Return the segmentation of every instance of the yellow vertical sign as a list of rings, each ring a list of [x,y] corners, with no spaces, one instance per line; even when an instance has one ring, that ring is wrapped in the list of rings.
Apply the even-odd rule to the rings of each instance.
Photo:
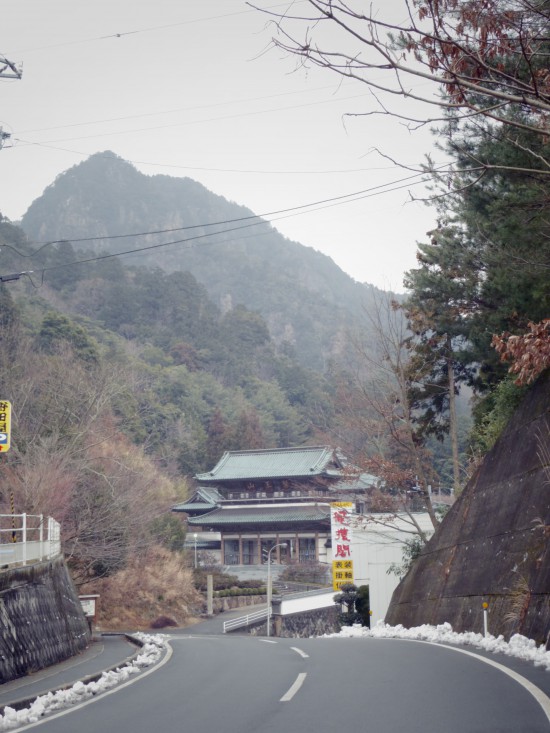
[[[11,402],[4,400],[0,400],[0,452],[4,452],[8,451],[10,447],[11,425]]]
[[[345,584],[354,582],[354,576],[352,554],[352,533],[350,520],[353,509],[353,502],[331,502],[331,522],[332,560],[332,568],[333,590],[337,591]]]
[[[343,561],[333,561],[332,564],[333,590],[339,591],[343,585],[347,584],[354,583],[353,560],[345,560]]]

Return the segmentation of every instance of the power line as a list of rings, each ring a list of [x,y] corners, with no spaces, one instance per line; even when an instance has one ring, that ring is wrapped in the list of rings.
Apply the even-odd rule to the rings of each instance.
[[[5,277],[9,280],[15,280],[24,275],[29,276],[34,272],[42,274],[42,279],[46,272],[58,270],[67,267],[95,262],[133,254],[137,255],[144,252],[177,244],[184,244],[225,234],[271,223],[265,220],[248,223],[214,232],[200,234],[189,237],[156,244],[115,253],[109,253],[88,258],[54,265],[33,271],[29,271],[7,276],[0,277],[0,283]],[[372,191],[353,199],[345,201],[338,200],[345,197],[337,197],[326,200],[331,203],[318,208],[325,208],[379,195],[388,191]],[[146,236],[147,232],[137,234],[117,235],[113,237],[97,237],[78,240],[71,240],[75,242],[97,240],[135,236]],[[48,245],[70,241],[66,239],[46,242],[41,249]],[[396,188],[403,188],[409,185],[417,185],[424,182],[422,180],[402,185]],[[245,217],[234,220],[236,222],[258,217]],[[165,232],[183,230],[187,228],[182,228],[177,230],[164,230]],[[35,255],[39,250],[31,255],[20,255],[26,257]],[[298,215],[295,212],[286,216]],[[195,228],[201,225],[196,225],[188,228]],[[209,242],[209,244],[216,244],[219,242]],[[278,218],[285,218],[284,215]],[[294,211],[290,209],[285,211]],[[306,211],[301,213],[310,213]],[[5,244],[2,246],[10,246]]]
[[[362,190],[296,206],[267,212],[260,214],[251,214],[246,216],[212,222],[207,222],[180,227],[100,236],[77,238],[64,238],[36,243],[43,245],[29,256],[14,249],[21,256],[27,258],[34,256],[45,247],[51,245],[68,241],[72,243],[80,243],[166,234],[182,231],[188,231],[194,229],[222,226],[258,219],[267,220],[268,217],[286,218],[279,215],[308,213],[335,205],[361,200],[370,196],[392,192],[410,185],[417,185],[424,182],[423,179],[415,182],[412,180],[427,175],[421,172],[383,184],[379,184]],[[272,223],[269,221],[260,221],[255,224]],[[211,234],[216,234],[224,232],[214,232]],[[398,185],[405,183],[405,186]]]
[[[123,135],[131,133],[148,132],[153,130],[166,129],[191,125],[203,124],[265,114],[282,112],[314,106],[350,100],[360,98],[364,99],[364,93],[355,95],[300,104],[280,107],[269,109],[241,112],[215,117],[191,120],[139,128],[89,134],[71,137],[68,137],[44,141],[50,143],[84,140],[100,137],[104,137],[116,135]],[[37,143],[30,141],[25,141],[20,138],[14,138],[24,146],[40,145],[42,143]]]
[[[303,96],[305,93],[321,91],[334,90],[334,85],[329,86],[315,87],[257,97],[238,99],[232,99],[228,101],[216,102],[188,107],[183,107],[171,109],[125,116],[58,125],[45,128],[38,128],[21,131],[21,134],[26,134],[75,127],[134,119],[171,114],[179,112],[189,112],[195,110],[207,109],[232,105],[237,105],[295,95],[299,94]]]
[[[139,29],[124,31],[107,35],[94,37],[45,46],[37,47],[30,49],[26,49],[22,52],[27,53],[61,47],[111,39],[127,36],[167,29],[185,25],[189,25],[204,22],[210,22],[214,20],[223,20],[229,17],[257,12],[255,8],[248,10],[244,10],[218,15],[185,20],[156,26],[151,26]],[[288,3],[266,6],[265,10],[280,7],[288,7]],[[304,2],[304,0],[293,0],[298,3]]]
[[[360,168],[336,169],[298,170],[272,170],[224,168],[160,163],[130,159],[126,159],[126,162],[136,165],[190,171],[233,173],[264,175],[325,175],[363,173],[368,172],[393,170],[396,165]],[[76,155],[85,158],[89,157],[90,153],[62,147],[45,143],[35,142],[16,138],[15,140],[22,143],[26,146],[31,146],[60,151]],[[7,147],[10,148],[16,148],[15,144]]]

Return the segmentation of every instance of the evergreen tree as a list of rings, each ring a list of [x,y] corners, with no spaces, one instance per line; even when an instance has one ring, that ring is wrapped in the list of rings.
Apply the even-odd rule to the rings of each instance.
[[[44,316],[39,335],[39,344],[42,349],[53,354],[59,346],[64,343],[69,345],[77,357],[90,364],[95,364],[98,360],[97,346],[84,328],[73,322],[67,316],[51,311]]]
[[[405,306],[415,336],[411,343],[416,363],[425,363],[430,374],[430,389],[424,388],[411,392],[418,411],[416,418],[421,430],[440,434],[449,430],[450,389],[448,382],[453,372],[456,384],[467,382],[480,393],[490,392],[507,374],[492,344],[494,334],[525,332],[530,321],[538,322],[550,312],[550,288],[548,274],[550,263],[550,224],[546,215],[550,189],[546,166],[550,147],[546,139],[527,130],[517,132],[513,142],[500,126],[463,124],[454,126],[445,149],[452,156],[455,173],[455,193],[443,192],[438,202],[439,223],[430,243],[420,245],[418,255],[419,267],[407,273],[405,283],[411,292]],[[472,163],[482,158],[489,166],[480,178]],[[480,408],[476,416],[481,420],[484,412]]]
[[[420,245],[417,257],[420,266],[405,275],[405,284],[412,292],[403,305],[412,335],[406,340],[411,356],[407,366],[409,385],[409,397],[418,436],[423,439],[432,434],[442,441],[448,432],[451,437],[453,472],[453,485],[456,493],[460,487],[460,474],[456,401],[459,383],[469,378],[473,371],[460,359],[460,351],[465,342],[464,325],[472,309],[478,284],[478,273],[471,265],[476,253],[462,245],[465,238],[457,228],[449,226],[434,233],[429,244]]]

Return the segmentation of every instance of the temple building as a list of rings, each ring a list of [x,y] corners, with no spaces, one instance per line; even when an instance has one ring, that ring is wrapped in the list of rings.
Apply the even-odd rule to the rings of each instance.
[[[330,562],[330,503],[336,501],[353,501],[359,509],[363,506],[365,493],[377,485],[377,478],[365,473],[355,479],[346,467],[345,458],[336,450],[327,446],[306,446],[308,447],[225,452],[212,471],[195,475],[197,489],[189,500],[173,507],[173,511],[188,514],[188,532],[200,539],[200,547],[208,540],[208,532],[220,534],[221,565],[258,565],[264,563],[270,549],[277,545],[271,557],[272,562],[284,563],[292,560],[303,562]]]

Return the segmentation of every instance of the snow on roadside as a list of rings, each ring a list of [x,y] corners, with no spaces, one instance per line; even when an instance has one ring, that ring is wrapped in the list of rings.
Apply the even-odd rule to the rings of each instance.
[[[331,637],[350,638],[354,637],[393,638],[417,640],[464,646],[469,645],[488,652],[499,653],[531,662],[550,671],[550,651],[546,651],[544,645],[537,647],[535,641],[518,634],[513,635],[508,643],[503,636],[495,637],[489,634],[485,638],[482,634],[471,632],[455,633],[450,624],[446,623],[436,626],[424,625],[408,629],[400,625],[394,627],[387,625],[380,621],[371,629],[357,625],[349,627],[343,627],[339,633],[325,635],[323,638]]]
[[[18,711],[6,705],[3,715],[0,715],[0,732],[9,731],[21,726],[37,722],[50,713],[79,704],[110,689],[127,680],[133,675],[150,666],[159,660],[165,647],[165,638],[161,635],[152,635],[137,633],[133,635],[143,643],[140,653],[128,663],[111,671],[103,672],[98,680],[85,684],[79,681],[69,688],[47,693],[36,698],[29,706]]]

